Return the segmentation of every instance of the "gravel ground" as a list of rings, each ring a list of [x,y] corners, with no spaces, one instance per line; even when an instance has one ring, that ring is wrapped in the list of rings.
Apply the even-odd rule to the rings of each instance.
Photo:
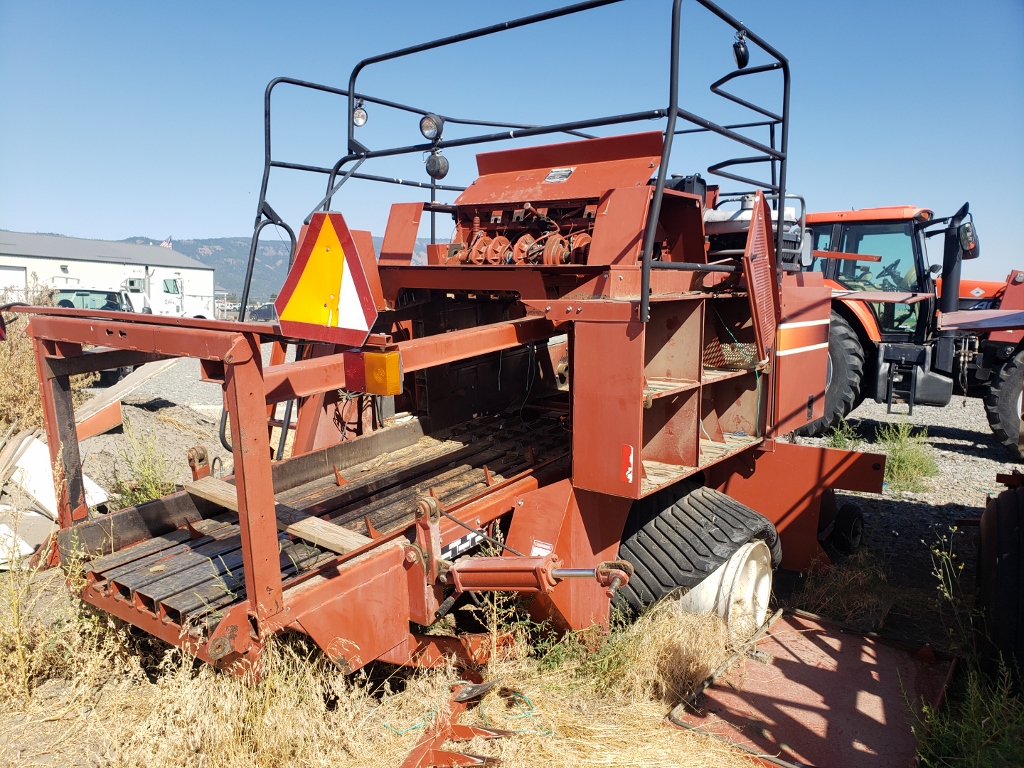
[[[126,428],[94,437],[81,443],[84,472],[103,487],[110,488],[118,475],[124,477],[128,473],[132,452],[129,437],[133,436],[136,443],[144,446],[150,442],[166,464],[168,479],[182,485],[192,479],[187,462],[187,451],[194,446],[205,446],[211,461],[218,457],[223,464],[219,475],[230,474],[233,466],[232,455],[222,447],[219,440],[219,426],[222,408],[222,390],[219,384],[200,381],[201,369],[199,360],[184,358],[154,377],[128,396],[121,405]],[[269,343],[263,347],[264,365],[269,361],[270,347]]]
[[[894,413],[886,414],[886,406],[867,400],[847,417],[864,441],[861,451],[880,450],[875,439],[876,429],[884,423],[906,421],[927,429],[927,440],[939,471],[936,476],[922,479],[927,490],[920,492],[900,492],[886,487],[882,494],[840,494],[839,504],[853,496],[863,509],[865,520],[864,546],[876,556],[889,582],[898,592],[895,604],[883,627],[906,640],[929,640],[939,645],[945,631],[939,620],[938,582],[933,572],[932,548],[940,545],[953,553],[955,559],[964,565],[961,580],[965,594],[973,594],[977,545],[977,527],[969,522],[979,520],[989,496],[1003,490],[995,475],[1021,466],[992,436],[981,400],[956,398],[946,408],[916,407],[910,416],[904,403],[894,407]],[[797,438],[801,443],[822,444],[822,439]]]

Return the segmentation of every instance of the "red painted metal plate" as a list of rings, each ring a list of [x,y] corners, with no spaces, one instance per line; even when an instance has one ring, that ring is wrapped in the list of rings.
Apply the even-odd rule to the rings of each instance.
[[[944,330],[955,330],[992,331],[1024,328],[1024,311],[1014,310],[965,310],[955,312],[939,314],[939,329]]]
[[[935,297],[934,294],[926,293],[877,291],[833,291],[833,297],[843,299],[863,301],[873,303],[904,304],[915,304]]]
[[[786,616],[777,621],[756,645],[757,650],[770,656],[770,664],[748,658],[705,692],[700,701],[701,713],[683,713],[681,705],[672,714],[683,723],[791,763],[828,768],[905,768],[913,763],[917,742],[910,728],[913,717],[909,702],[919,711],[922,698],[932,704],[939,702],[952,662],[928,660],[882,640],[840,630],[837,626],[801,616]]]
[[[660,131],[479,154],[477,158],[480,177],[455,200],[457,206],[507,203],[509,199],[537,202],[601,197],[607,190],[645,185],[660,164],[663,139]]]

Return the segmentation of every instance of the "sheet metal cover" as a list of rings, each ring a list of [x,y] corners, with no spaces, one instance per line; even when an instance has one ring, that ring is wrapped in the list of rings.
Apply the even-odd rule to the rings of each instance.
[[[915,757],[917,742],[910,728],[914,718],[907,702],[913,703],[919,713],[921,698],[935,705],[952,662],[930,661],[878,639],[840,631],[837,627],[798,616],[787,616],[777,621],[757,644],[757,650],[770,656],[769,664],[749,658],[706,691],[698,703],[701,713],[687,712],[681,704],[671,715],[686,724],[792,763],[828,768],[907,768]]]
[[[507,203],[511,201],[539,202],[601,197],[607,190],[645,185],[659,166],[663,143],[662,132],[642,133],[485,153],[476,156],[480,177],[455,200],[459,206]]]

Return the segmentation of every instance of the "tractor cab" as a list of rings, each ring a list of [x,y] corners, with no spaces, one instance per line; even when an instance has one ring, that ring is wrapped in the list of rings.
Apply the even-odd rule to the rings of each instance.
[[[935,217],[931,210],[907,206],[897,206],[840,212],[808,214],[807,219],[814,257],[810,269],[821,272],[835,293],[858,292],[892,294],[884,299],[907,298],[906,302],[885,300],[859,302],[866,311],[857,312],[869,340],[902,343],[924,343],[931,335],[931,319],[934,315],[936,298],[935,278],[939,270],[929,265],[923,228]]]

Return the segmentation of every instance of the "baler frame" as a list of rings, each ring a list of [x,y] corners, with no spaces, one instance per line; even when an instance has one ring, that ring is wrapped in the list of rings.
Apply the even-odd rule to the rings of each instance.
[[[329,656],[351,672],[376,659],[399,664],[434,664],[453,652],[470,665],[483,653],[481,637],[446,638],[415,633],[410,625],[433,625],[461,592],[505,590],[535,593],[534,609],[564,628],[608,621],[609,598],[632,577],[631,564],[616,561],[633,502],[674,488],[685,478],[702,476],[709,489],[758,508],[785,537],[782,566],[801,570],[821,556],[819,513],[830,488],[876,492],[883,478],[881,457],[794,445],[775,439],[821,408],[829,291],[812,275],[779,275],[769,202],[757,191],[742,258],[708,264],[700,196],[665,188],[677,117],[765,153],[713,166],[769,161],[779,172],[766,187],[784,200],[789,86],[788,63],[772,48],[711,2],[697,1],[777,60],[719,80],[780,68],[784,77],[782,114],[767,113],[770,127],[781,124],[781,147],[766,146],[678,107],[680,0],[674,0],[669,108],[376,151],[353,144],[333,168],[297,168],[330,175],[328,194],[314,209],[293,251],[294,267],[278,299],[281,326],[234,323],[55,308],[27,308],[35,347],[50,449],[59,483],[61,561],[88,560],[83,599],[213,664],[245,668],[257,661],[266,636],[290,627],[310,635]],[[205,380],[222,383],[233,435],[234,485],[216,480],[196,461],[194,483],[181,493],[108,516],[92,516],[85,502],[68,376],[170,357],[199,357]],[[382,483],[402,493],[384,530],[358,505],[337,517],[317,499],[347,497],[350,482],[360,505],[391,491],[343,474],[376,454],[411,448],[409,427],[389,427],[344,443],[344,434],[323,435],[326,397],[348,388],[374,395],[392,394],[389,373],[371,387],[367,360],[385,361],[399,377],[472,358],[530,346],[526,369],[535,369],[535,345],[564,332],[571,391],[533,421],[502,416],[506,394],[448,413],[429,429],[462,429],[468,442],[492,439],[504,447],[502,471],[474,465],[475,479],[446,496],[440,483],[447,454],[390,473]],[[581,202],[591,232],[581,257],[497,263],[453,258],[434,245],[427,266],[411,264],[420,218],[431,203],[395,203],[378,261],[368,232],[350,232],[341,214],[329,211],[331,196],[368,159],[651,119],[666,118],[666,130],[479,155],[480,178],[453,206],[463,248],[486,227],[521,227],[527,210],[537,221],[574,223]],[[321,267],[362,279],[349,309],[365,312],[363,329],[310,318],[344,292],[344,282],[319,284]],[[294,456],[272,464],[268,406],[299,401]],[[457,559],[466,528],[479,539],[499,518],[508,526],[504,557]],[[265,200],[270,167],[293,167],[270,158],[269,91],[266,95],[267,158],[246,282],[247,294],[260,230],[280,220]],[[493,33],[510,26],[499,25],[364,61],[353,71],[347,96],[354,105],[356,74],[369,63]],[[618,0],[595,0],[508,23],[519,26],[592,9]],[[746,360],[738,365],[717,362],[732,344]],[[305,346],[298,360],[284,363],[283,347],[290,343]],[[434,330],[410,333],[410,308]],[[547,429],[535,446],[511,434]],[[318,264],[304,294],[295,293],[310,264]],[[269,366],[261,361],[261,342],[276,343]],[[165,580],[180,572],[201,582]],[[544,188],[554,170],[570,171]],[[657,260],[653,240],[662,231]]]

